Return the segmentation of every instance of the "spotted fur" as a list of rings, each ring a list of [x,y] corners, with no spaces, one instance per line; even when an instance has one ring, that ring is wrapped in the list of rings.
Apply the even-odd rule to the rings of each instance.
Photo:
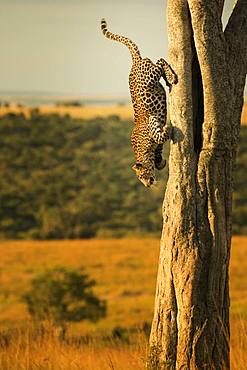
[[[131,141],[136,160],[136,164],[132,167],[140,181],[147,187],[151,186],[155,181],[155,168],[160,170],[165,167],[166,162],[162,157],[162,151],[164,142],[168,140],[170,136],[171,126],[166,125],[167,110],[166,103],[166,95],[165,90],[159,81],[162,76],[169,87],[177,82],[176,74],[164,59],[159,59],[155,65],[150,59],[141,57],[138,47],[133,41],[126,37],[114,34],[108,30],[106,21],[102,19],[101,24],[101,28],[104,35],[108,38],[122,43],[128,47],[132,57],[132,67],[129,76],[129,85],[134,111],[134,127],[132,132]]]

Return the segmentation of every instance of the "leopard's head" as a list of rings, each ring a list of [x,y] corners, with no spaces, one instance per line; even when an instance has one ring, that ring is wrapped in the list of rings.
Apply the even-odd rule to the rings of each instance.
[[[146,187],[151,187],[155,182],[155,174],[154,167],[152,164],[148,163],[138,163],[138,162],[131,168],[135,171],[138,178],[144,185]]]

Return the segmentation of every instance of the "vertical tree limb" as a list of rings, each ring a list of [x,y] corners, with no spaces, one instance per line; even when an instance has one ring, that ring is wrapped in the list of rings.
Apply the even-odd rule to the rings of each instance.
[[[169,54],[171,65],[178,75],[178,84],[172,88],[170,96],[170,114],[174,129],[174,140],[171,144],[169,163],[169,175],[163,209],[163,224],[154,316],[150,339],[151,351],[149,364],[151,369],[229,369],[229,286],[228,275],[231,235],[232,172],[238,135],[236,128],[239,123],[241,111],[241,96],[243,96],[243,73],[238,81],[234,79],[235,70],[229,62],[229,47],[227,38],[223,31],[221,20],[223,1],[210,0],[177,0],[168,0],[168,28]]]

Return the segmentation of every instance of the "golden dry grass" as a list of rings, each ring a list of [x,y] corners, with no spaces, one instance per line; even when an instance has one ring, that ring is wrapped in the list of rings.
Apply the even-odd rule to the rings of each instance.
[[[147,349],[147,341],[140,332],[136,344],[130,346],[119,342],[110,340],[106,343],[90,338],[88,342],[83,344],[72,340],[62,341],[52,335],[52,329],[47,332],[48,336],[43,337],[34,332],[34,327],[30,326],[24,330],[16,330],[15,337],[11,338],[11,345],[5,347],[5,353],[0,353],[0,370],[7,370],[32,369],[59,369],[64,370],[83,369],[88,370],[101,369],[103,370],[112,368],[122,370],[143,369],[145,361]]]
[[[138,239],[122,240],[94,240],[62,241],[8,241],[0,243],[0,261],[2,301],[2,307],[0,311],[0,327],[6,325],[15,325],[18,320],[28,319],[26,308],[20,301],[20,295],[27,289],[32,276],[47,267],[53,267],[58,265],[76,267],[84,266],[86,270],[98,283],[96,290],[97,294],[108,301],[108,316],[96,325],[102,329],[111,329],[120,324],[127,327],[134,325],[138,325],[152,316],[153,297],[154,293],[158,255],[158,241],[149,239],[142,240]],[[81,324],[82,328],[92,328],[89,324]]]
[[[39,106],[40,113],[45,114],[51,114],[55,113],[61,115],[69,114],[72,118],[92,119],[96,117],[106,117],[116,115],[123,119],[133,119],[133,109],[131,105],[106,105],[75,107],[59,106],[49,105],[45,106]],[[20,108],[16,106],[12,106],[8,108],[4,107],[0,107],[0,116],[4,115],[10,112],[17,113],[23,113],[27,116],[31,115],[30,114],[30,109],[26,107],[22,107]],[[244,103],[241,119],[241,123],[245,125],[247,124],[247,103]]]
[[[60,107],[49,106],[45,106],[40,108],[41,114],[46,114],[57,113],[61,115],[70,114],[74,118],[92,119],[96,117],[106,117],[116,115],[124,119],[133,119],[133,109],[131,105],[110,105],[102,106],[97,106],[72,107],[58,106]]]
[[[120,240],[35,241],[6,241],[0,243],[0,282],[1,286],[0,307],[0,330],[4,332],[9,331],[14,339],[2,352],[0,356],[0,370],[32,369],[53,369],[70,370],[77,369],[94,370],[115,369],[120,370],[145,369],[147,341],[142,331],[137,332],[131,345],[125,343],[102,339],[104,333],[109,336],[114,328],[118,326],[129,328],[141,327],[145,321],[150,322],[152,318],[158,257],[159,241],[154,239],[124,239]],[[66,342],[59,341],[51,335],[52,331],[48,331],[48,336],[44,338],[33,335],[32,323],[30,322],[26,308],[20,300],[21,294],[28,288],[31,278],[45,268],[59,265],[74,267],[84,266],[86,271],[98,282],[96,291],[99,296],[106,299],[108,303],[108,316],[95,325],[85,322],[69,325],[68,338],[78,337],[90,333],[90,343]],[[234,370],[246,370],[247,358],[247,259],[245,258],[247,250],[247,237],[234,237],[232,245],[231,270],[231,321],[232,325],[231,348],[231,363]]]
[[[148,339],[141,333],[135,342],[130,345],[112,340],[106,343],[100,340],[92,340],[85,344],[75,343],[72,341],[61,341],[51,335],[45,338],[37,337],[33,337],[31,331],[27,330],[17,332],[14,339],[9,346],[2,346],[0,353],[0,370],[31,370],[40,369],[45,370],[49,369],[56,370],[74,370],[78,369],[85,370],[144,370],[148,352]],[[236,320],[233,325],[230,357],[232,370],[246,370],[247,352],[247,324],[242,320]]]
[[[69,106],[42,105],[39,108],[40,113],[48,115],[49,114],[54,114],[64,115],[69,114],[72,118],[91,119],[98,117],[106,117],[116,115],[124,119],[128,119],[128,120],[133,118],[133,109],[131,105],[110,105],[88,106],[77,107]],[[23,113],[27,118],[30,114],[30,109],[26,107],[12,106],[8,108],[4,107],[0,107],[0,116],[4,115],[11,112],[14,113]]]

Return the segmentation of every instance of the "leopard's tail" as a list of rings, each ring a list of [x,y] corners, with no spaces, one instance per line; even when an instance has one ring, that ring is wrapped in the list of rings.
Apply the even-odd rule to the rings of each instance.
[[[107,24],[105,19],[102,19],[101,22],[101,29],[104,35],[108,38],[122,43],[127,46],[131,54],[133,62],[142,58],[141,57],[139,50],[137,46],[133,41],[126,37],[111,33],[107,28]]]

